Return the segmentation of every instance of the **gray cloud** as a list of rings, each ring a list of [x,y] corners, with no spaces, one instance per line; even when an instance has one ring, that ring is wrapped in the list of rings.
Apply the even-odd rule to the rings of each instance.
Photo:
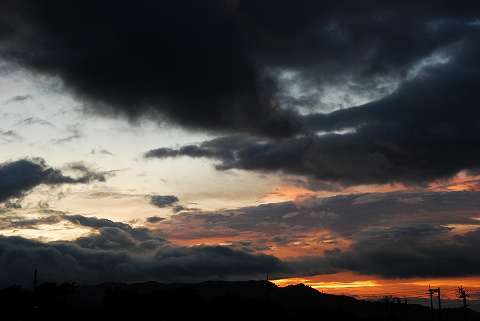
[[[17,132],[12,130],[4,131],[0,130],[0,137],[3,142],[7,143],[11,143],[16,141],[20,141],[22,139],[21,135]]]
[[[478,275],[478,267],[480,263],[479,246],[480,229],[458,236],[453,239],[441,237],[445,234],[444,228],[434,227],[428,228],[425,224],[422,228],[414,225],[413,230],[406,227],[400,228],[385,229],[383,237],[378,233],[375,239],[362,240],[352,246],[350,250],[343,252],[337,249],[329,252],[323,258],[309,258],[290,263],[300,271],[311,275],[329,273],[334,273],[347,270],[361,274],[374,275],[388,278],[435,277],[451,277],[474,276]],[[423,237],[422,233],[426,233],[431,237]]]
[[[324,198],[308,198],[302,201],[294,202],[284,202],[246,207],[218,212],[181,212],[172,216],[167,220],[158,223],[162,230],[163,235],[167,238],[180,234],[184,237],[195,237],[200,238],[224,236],[227,241],[231,236],[243,233],[260,233],[271,238],[274,243],[281,239],[272,239],[282,235],[285,237],[303,239],[306,232],[323,232],[332,235],[328,242],[333,242],[342,237],[354,241],[362,237],[362,231],[368,229],[369,233],[377,229],[382,230],[390,227],[393,232],[400,221],[413,227],[423,222],[429,222],[437,226],[460,225],[478,225],[478,221],[472,218],[472,214],[480,205],[480,200],[476,192],[448,192],[444,193],[434,192],[393,192],[389,193],[357,194],[341,195]],[[182,228],[189,226],[191,222],[195,222],[196,230]],[[293,227],[303,227],[298,231],[293,231]]]
[[[64,215],[63,218],[68,221],[72,223],[77,224],[83,226],[90,227],[95,229],[99,229],[105,227],[114,227],[122,229],[127,229],[131,228],[130,225],[120,222],[116,222],[106,219],[99,219],[95,217],[87,217],[82,215],[76,214],[78,215]]]
[[[172,195],[163,195],[165,196],[159,195],[151,195],[150,198],[150,203],[155,206],[160,208],[169,207],[173,205],[179,201],[179,200],[176,196]]]
[[[338,232],[345,236],[349,236],[359,232],[363,228],[374,226],[389,227],[399,222],[417,223],[427,221],[439,225],[462,224],[476,224],[470,213],[480,203],[476,192],[455,192],[441,193],[430,192],[416,193],[394,192],[386,193],[341,195],[322,199],[308,199],[303,202],[298,203],[299,208],[311,214],[311,220],[316,219],[321,221],[323,226],[333,231]],[[413,202],[405,202],[405,200],[412,199],[418,201],[419,198],[423,201],[419,203]]]
[[[36,267],[38,271],[38,277],[40,281],[97,283],[108,281],[125,282],[129,283],[154,280],[165,282],[192,282],[204,280],[232,280],[253,279],[263,277],[268,273],[279,273],[286,270],[286,265],[273,256],[263,255],[255,255],[221,246],[206,246],[186,247],[170,245],[165,245],[150,251],[147,255],[116,249],[94,249],[80,245],[93,245],[93,243],[85,243],[83,238],[78,244],[67,242],[61,242],[43,243],[18,237],[8,237],[0,236],[0,266],[3,272],[0,277],[0,283],[1,287],[13,284],[28,285],[25,281],[32,272],[32,267]],[[116,244],[129,247],[129,242],[127,237],[111,230],[108,237],[113,237],[111,245]]]
[[[17,161],[7,162],[0,164],[0,201],[4,201],[12,197],[21,197],[27,192],[33,188],[41,184],[51,185],[88,183],[92,181],[105,181],[106,173],[100,173],[92,171],[85,167],[82,168],[78,167],[74,168],[81,173],[80,177],[75,178],[63,175],[62,171],[47,166],[45,161],[40,158],[33,158],[31,159],[22,159]]]
[[[172,209],[173,212],[177,213],[181,211],[192,210],[197,210],[194,208],[187,208],[181,205],[175,205]]]
[[[169,241],[160,237],[147,228],[133,228],[128,224],[120,222],[116,222],[106,219],[99,219],[95,217],[88,217],[78,214],[76,215],[62,215],[62,218],[74,224],[92,228],[98,231],[98,233],[94,233],[88,236],[81,237],[76,239],[75,243],[87,248],[109,250],[129,250],[135,252],[143,252],[147,250],[152,250],[164,243]]]
[[[59,216],[55,215],[52,215],[48,216],[34,219],[14,218],[2,218],[1,221],[4,222],[9,223],[9,225],[4,227],[4,229],[11,229],[11,227],[17,227],[24,228],[35,229],[37,225],[41,225],[46,224],[51,225],[59,223],[61,220]]]
[[[107,150],[103,149],[97,152],[95,148],[92,148],[91,153],[93,155],[97,154],[96,153],[104,155],[113,155],[113,153],[112,153]]]
[[[74,242],[84,248],[96,249],[109,250],[124,250],[128,248],[134,247],[136,244],[128,233],[121,229],[114,227],[102,227],[99,234],[93,234],[89,236],[77,238]]]
[[[51,139],[51,142],[54,144],[58,144],[67,143],[74,140],[81,138],[83,136],[82,132],[78,127],[78,125],[73,125],[75,126],[68,126],[67,130],[71,133],[69,136],[63,138],[57,139]]]
[[[16,125],[18,125],[25,126],[38,124],[39,125],[53,126],[53,124],[43,119],[41,119],[37,117],[28,117],[17,122]]]
[[[154,217],[149,217],[146,219],[148,223],[157,223],[161,221],[165,220],[165,218],[163,218],[156,216],[152,216]]]
[[[478,209],[479,199],[474,192],[422,193],[393,192],[382,194],[352,194],[319,199],[311,198],[302,201],[260,205],[219,212],[182,212],[156,223],[156,229],[134,228],[124,223],[78,215],[56,215],[29,222],[18,220],[19,226],[57,222],[59,218],[97,230],[91,235],[80,237],[71,242],[62,241],[45,243],[16,237],[0,237],[0,267],[3,271],[0,283],[6,286],[14,282],[22,285],[26,275],[31,275],[30,266],[36,266],[42,274],[42,281],[77,282],[80,274],[82,282],[95,283],[107,281],[136,282],[151,280],[166,282],[194,282],[209,279],[233,280],[259,278],[267,274],[273,277],[305,276],[346,271],[392,278],[423,277],[458,277],[478,274],[480,229],[461,234],[451,226],[476,224],[470,215]],[[332,247],[324,251],[310,251],[311,256],[285,260],[259,253],[276,247],[291,246],[294,242],[311,249],[315,245],[308,242],[325,242]],[[164,238],[173,235],[177,238],[223,236],[226,246],[202,246],[186,247],[173,244]],[[338,237],[349,239],[351,246],[343,251],[336,248]],[[196,231],[191,228],[190,221],[195,221]],[[316,240],[308,240],[308,234]]]

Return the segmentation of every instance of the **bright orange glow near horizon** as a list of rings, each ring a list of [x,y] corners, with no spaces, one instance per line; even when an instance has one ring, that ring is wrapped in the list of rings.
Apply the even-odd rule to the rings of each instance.
[[[480,298],[480,277],[444,278],[434,278],[422,279],[418,278],[404,279],[384,279],[373,276],[360,275],[349,272],[343,272],[335,274],[272,280],[270,281],[276,285],[282,287],[301,283],[328,294],[352,296],[361,299],[376,298],[380,298],[387,295],[391,295],[400,298],[428,298],[428,292],[429,286],[433,289],[440,288],[442,298],[453,300],[457,299],[456,295],[458,287],[461,286],[469,292],[472,298]]]

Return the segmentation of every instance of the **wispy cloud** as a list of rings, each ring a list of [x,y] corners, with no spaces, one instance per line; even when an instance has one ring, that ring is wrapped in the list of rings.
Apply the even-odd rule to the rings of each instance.
[[[67,130],[72,134],[68,136],[63,138],[57,139],[51,139],[51,142],[54,144],[60,144],[67,143],[80,138],[83,136],[82,132],[78,127],[78,125],[74,125],[72,126],[68,126]]]
[[[21,141],[22,137],[18,132],[12,130],[4,131],[0,130],[0,136],[1,140],[5,143],[10,143],[14,142]]]
[[[17,122],[16,125],[22,126],[37,125],[51,126],[53,127],[54,125],[48,121],[37,117],[28,117]]]
[[[3,102],[4,106],[5,105],[16,102],[21,102],[30,99],[34,98],[32,97],[34,96],[28,94],[26,95],[19,95],[9,99]]]

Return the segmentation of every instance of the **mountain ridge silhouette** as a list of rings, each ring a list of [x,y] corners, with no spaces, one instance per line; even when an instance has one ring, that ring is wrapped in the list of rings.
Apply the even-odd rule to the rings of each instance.
[[[387,297],[379,301],[360,300],[355,298],[343,295],[326,294],[304,284],[291,285],[284,287],[280,287],[268,281],[255,281],[206,281],[198,283],[161,283],[154,281],[128,284],[107,282],[93,286],[87,285],[79,286],[72,298],[72,302],[79,305],[85,305],[100,304],[104,298],[105,291],[116,287],[124,291],[132,292],[143,295],[158,291],[171,291],[188,288],[196,291],[199,295],[209,299],[217,297],[234,296],[246,300],[253,300],[263,303],[268,302],[284,306],[290,311],[298,310],[321,311],[327,311],[350,315],[355,318],[364,319],[407,320],[431,320],[432,311],[429,307],[418,304],[407,304],[402,300],[396,301],[392,298]],[[455,320],[465,320],[463,309],[444,308],[441,312],[442,319]],[[480,320],[480,313],[468,308],[468,320]],[[435,320],[438,320],[438,310],[434,309]]]

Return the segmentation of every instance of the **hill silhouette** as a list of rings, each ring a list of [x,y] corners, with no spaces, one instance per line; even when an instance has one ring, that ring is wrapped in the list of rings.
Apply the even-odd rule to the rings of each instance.
[[[25,290],[18,286],[12,286],[0,291],[0,306],[6,319],[25,320],[204,320],[273,320],[277,321],[288,320],[432,320],[432,312],[430,308],[415,304],[410,304],[389,298],[376,302],[359,300],[348,296],[325,294],[302,284],[284,287],[279,287],[267,281],[252,281],[238,282],[208,281],[194,284],[166,284],[151,282],[129,284],[117,283],[104,283],[93,286],[64,283],[59,285],[52,283],[40,284],[35,292]],[[465,309],[442,309],[442,320],[465,320]],[[480,313],[468,309],[468,320],[480,320]],[[434,310],[434,318],[438,321],[438,310]]]

